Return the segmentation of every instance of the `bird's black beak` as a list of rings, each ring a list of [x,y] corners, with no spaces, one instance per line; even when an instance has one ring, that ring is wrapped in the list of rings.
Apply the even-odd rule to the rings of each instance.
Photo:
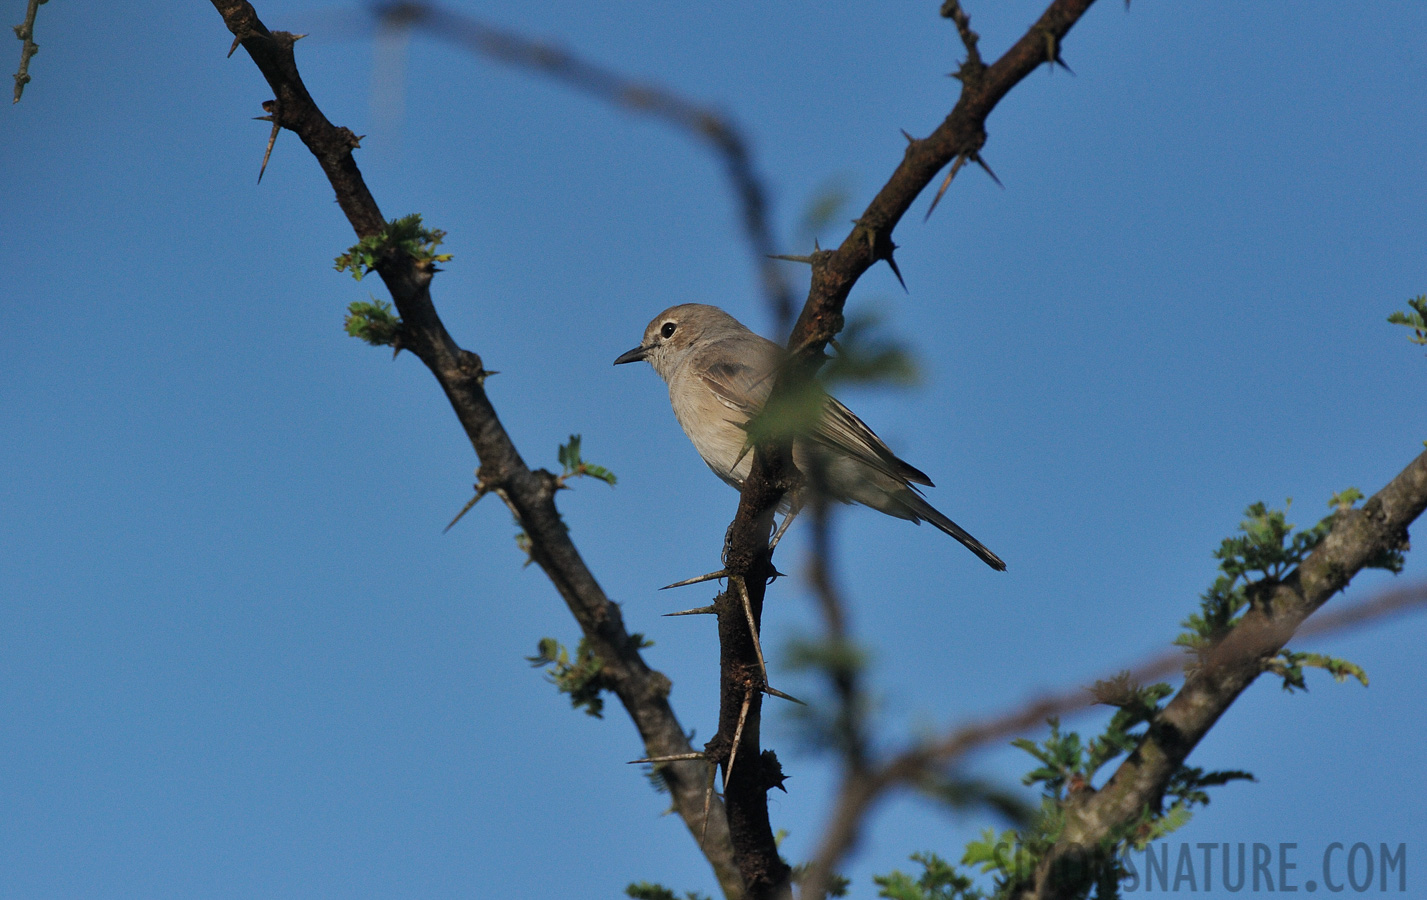
[[[650,348],[639,346],[628,351],[622,354],[614,361],[614,365],[624,364],[644,360],[647,356]]]

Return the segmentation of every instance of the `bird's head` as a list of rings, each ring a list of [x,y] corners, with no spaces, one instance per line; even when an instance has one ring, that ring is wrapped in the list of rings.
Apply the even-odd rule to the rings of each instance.
[[[746,332],[745,326],[717,307],[701,304],[683,304],[668,308],[653,319],[645,329],[640,345],[621,355],[614,361],[615,365],[645,360],[651,364],[659,375],[667,381],[671,375],[694,348],[701,344]]]

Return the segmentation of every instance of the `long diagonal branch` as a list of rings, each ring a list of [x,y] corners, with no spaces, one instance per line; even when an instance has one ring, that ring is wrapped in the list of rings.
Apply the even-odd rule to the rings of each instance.
[[[1045,694],[1006,712],[955,727],[937,739],[906,750],[873,767],[850,767],[840,782],[833,809],[805,883],[808,896],[814,896],[815,885],[824,882],[858,841],[863,823],[877,803],[898,787],[911,786],[926,775],[946,770],[974,751],[1043,727],[1047,719],[1085,711],[1100,702],[1092,687],[1079,687]],[[1427,582],[1386,591],[1367,601],[1310,618],[1294,635],[1298,639],[1337,634],[1427,606]],[[1195,658],[1180,647],[1151,657],[1128,668],[1107,674],[1103,681],[1122,679],[1134,684],[1146,684],[1184,673]]]
[[[1078,855],[1092,849],[1147,808],[1157,808],[1173,773],[1235,700],[1265,669],[1265,662],[1279,652],[1307,618],[1347,585],[1357,573],[1387,553],[1407,548],[1407,529],[1427,508],[1427,453],[1421,454],[1358,510],[1343,511],[1320,546],[1274,587],[1266,602],[1255,604],[1212,650],[1154,721],[1136,750],[1121,764],[1104,787],[1069,804],[1061,837],[1039,864],[1032,880],[1017,895],[1025,900],[1069,897],[1079,886],[1073,878],[1060,877],[1065,871],[1079,867]]]
[[[479,482],[505,502],[531,540],[531,555],[562,596],[602,664],[601,678],[620,700],[636,726],[648,757],[669,757],[692,752],[689,742],[668,701],[669,679],[648,667],[623,623],[619,608],[607,598],[570,538],[554,505],[556,478],[545,470],[533,471],[524,463],[483,388],[486,372],[478,356],[458,346],[441,321],[429,294],[434,267],[395,250],[378,259],[376,269],[388,288],[402,320],[401,346],[415,354],[438,380],[480,461]],[[296,133],[320,163],[342,209],[359,238],[381,234],[386,222],[351,155],[358,142],[350,130],[330,124],[309,94],[297,70],[293,50],[295,35],[269,31],[246,0],[211,0],[239,44],[245,48],[274,91],[273,121]],[[702,834],[705,852],[727,897],[742,897],[742,885],[730,854],[727,823],[720,803],[710,807],[705,835],[705,762],[690,760],[666,763],[660,768],[679,814],[697,840]]]

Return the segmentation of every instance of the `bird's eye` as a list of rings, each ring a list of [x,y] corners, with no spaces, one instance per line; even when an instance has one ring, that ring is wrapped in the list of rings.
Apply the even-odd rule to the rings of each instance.
[[[671,337],[675,333],[677,326],[675,322],[666,322],[661,329],[661,336],[666,339]]]

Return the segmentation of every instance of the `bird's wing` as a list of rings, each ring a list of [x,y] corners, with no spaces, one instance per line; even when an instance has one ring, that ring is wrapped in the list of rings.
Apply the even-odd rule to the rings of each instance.
[[[927,475],[897,457],[869,427],[838,400],[828,395],[823,416],[810,438],[835,451],[843,453],[874,469],[899,481],[934,486]]]
[[[726,408],[737,414],[736,422],[741,426],[761,410],[768,396],[782,348],[754,335],[753,338],[720,343],[701,356],[697,369],[700,379]],[[826,395],[823,414],[807,438],[838,453],[846,455],[876,471],[903,483],[915,483],[932,487],[932,481],[921,471],[899,459],[867,425],[835,398]]]
[[[694,364],[698,377],[724,406],[738,414],[735,420],[741,427],[762,409],[771,389],[771,380],[776,371],[779,347],[756,336],[756,340],[740,339],[719,342],[700,355]]]

